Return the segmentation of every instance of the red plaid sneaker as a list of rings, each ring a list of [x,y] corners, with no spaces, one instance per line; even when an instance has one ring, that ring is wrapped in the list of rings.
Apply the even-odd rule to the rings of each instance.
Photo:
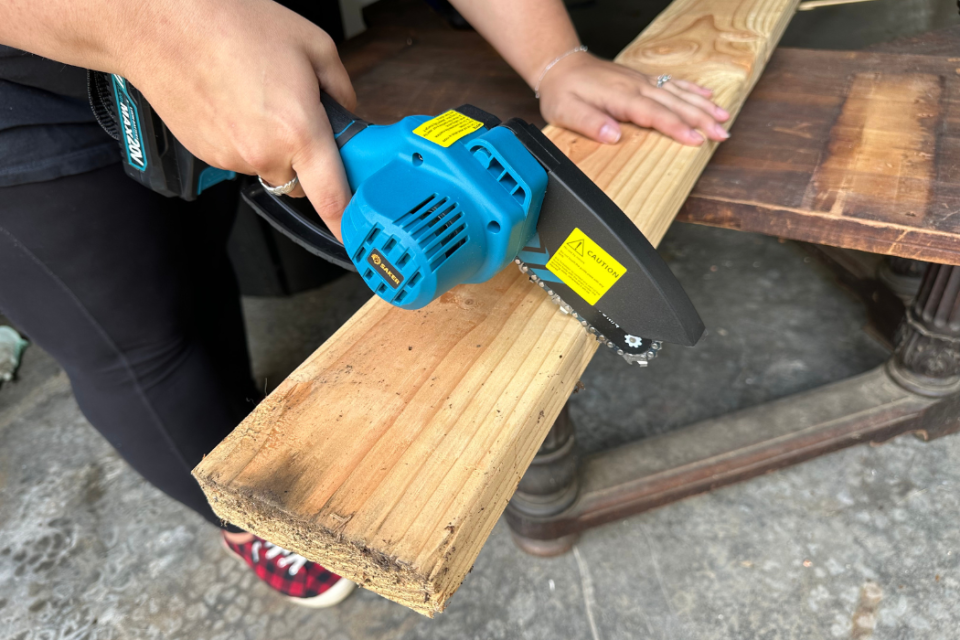
[[[356,584],[329,571],[319,564],[312,562],[301,556],[258,537],[254,536],[250,542],[237,544],[223,538],[226,548],[251,567],[261,580],[299,605],[316,608],[333,606],[344,600],[355,588]]]

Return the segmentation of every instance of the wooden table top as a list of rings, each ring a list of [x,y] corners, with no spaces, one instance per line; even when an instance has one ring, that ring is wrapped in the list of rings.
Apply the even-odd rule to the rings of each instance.
[[[731,139],[720,146],[677,219],[684,221],[775,235],[786,238],[949,264],[960,264],[960,56],[960,30],[954,28],[882,45],[870,51],[850,52],[778,49],[734,125]],[[359,96],[358,114],[374,122],[388,123],[410,114],[433,114],[468,102],[506,119],[517,116],[542,126],[538,104],[529,88],[476,32],[454,30],[418,0],[395,0],[370,7],[370,30],[341,47],[341,54]]]
[[[721,145],[678,216],[678,220],[768,234],[791,239],[941,263],[960,264],[960,57],[948,57],[945,52],[960,56],[960,29],[953,28],[859,52],[847,52],[783,49],[776,52],[735,123],[730,141]]]

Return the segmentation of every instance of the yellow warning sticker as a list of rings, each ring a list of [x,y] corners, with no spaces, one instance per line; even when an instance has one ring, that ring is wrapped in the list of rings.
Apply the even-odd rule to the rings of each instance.
[[[450,110],[419,125],[413,132],[417,135],[446,148],[458,140],[482,127],[483,123],[456,111]]]
[[[589,303],[594,306],[604,294],[626,273],[626,269],[608,253],[578,228],[576,227],[546,264],[547,269],[555,275]]]

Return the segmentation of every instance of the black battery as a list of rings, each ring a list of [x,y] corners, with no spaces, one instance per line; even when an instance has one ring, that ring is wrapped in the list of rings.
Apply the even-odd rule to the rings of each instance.
[[[119,142],[124,169],[128,176],[152,190],[165,196],[193,200],[209,187],[236,177],[236,173],[210,166],[194,156],[176,139],[139,90],[121,76],[91,71],[88,76],[90,97],[96,117],[104,129]]]

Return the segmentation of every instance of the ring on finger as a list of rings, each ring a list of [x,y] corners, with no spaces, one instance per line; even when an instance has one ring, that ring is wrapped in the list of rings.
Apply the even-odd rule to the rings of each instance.
[[[661,89],[664,85],[672,80],[672,76],[669,74],[662,74],[656,78],[656,87]]]
[[[298,177],[295,175],[290,181],[278,186],[272,186],[265,181],[262,177],[258,176],[260,183],[267,192],[272,195],[277,196],[285,195],[290,193],[295,189],[299,182]]]

